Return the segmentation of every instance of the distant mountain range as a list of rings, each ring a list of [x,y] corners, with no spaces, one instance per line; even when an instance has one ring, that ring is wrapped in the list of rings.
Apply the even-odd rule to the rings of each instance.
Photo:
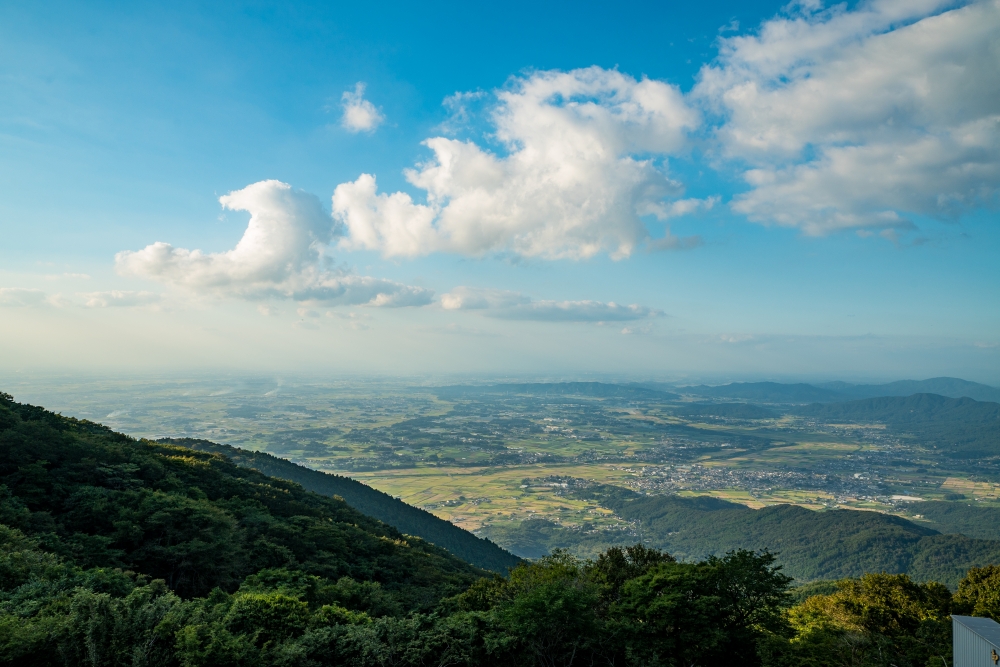
[[[887,396],[909,396],[915,394],[936,394],[952,398],[968,397],[980,401],[1000,402],[1000,388],[950,377],[939,377],[920,381],[904,380],[881,385],[861,384],[852,384],[841,382],[822,383],[815,386],[833,391],[841,395],[853,398],[871,398]]]
[[[967,397],[980,401],[1000,402],[1000,389],[986,385],[955,378],[942,377],[918,381],[907,380],[878,385],[837,382],[817,384],[796,383],[790,384],[771,382],[744,382],[716,386],[702,385],[676,387],[673,391],[720,399],[740,399],[773,403],[797,403],[834,402],[855,399],[894,396],[908,396],[919,393],[940,395],[951,398]]]
[[[699,396],[712,399],[749,401],[784,404],[831,403],[856,399],[895,396],[908,396],[919,393],[936,394],[951,398],[969,397],[978,401],[1000,402],[1000,388],[956,378],[940,377],[920,381],[906,380],[883,384],[854,384],[842,382],[818,383],[739,382],[722,385],[693,385],[683,386],[660,382],[607,383],[603,382],[505,383],[486,385],[454,385],[437,387],[432,390],[443,398],[468,398],[494,395],[579,396],[655,401],[668,401],[680,399],[680,394]]]

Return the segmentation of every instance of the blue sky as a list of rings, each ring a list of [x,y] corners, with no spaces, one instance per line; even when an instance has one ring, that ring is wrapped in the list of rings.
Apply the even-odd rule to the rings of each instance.
[[[814,3],[505,3],[502,8],[454,3],[315,4],[4,3],[0,11],[0,332],[0,371],[158,371],[214,368],[274,372],[588,374],[669,378],[889,378],[957,375],[1000,385],[1000,233],[996,208],[1000,174],[1000,9],[995,2],[882,1],[829,7]]]

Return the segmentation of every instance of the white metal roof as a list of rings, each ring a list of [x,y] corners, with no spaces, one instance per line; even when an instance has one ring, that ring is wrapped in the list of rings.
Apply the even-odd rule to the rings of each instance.
[[[988,618],[952,615],[952,620],[962,625],[996,647],[1000,648],[1000,623]]]

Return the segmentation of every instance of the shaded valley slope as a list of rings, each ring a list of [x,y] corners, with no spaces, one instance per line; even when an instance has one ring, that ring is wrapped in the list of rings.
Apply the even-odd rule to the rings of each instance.
[[[638,496],[626,497],[616,489],[601,503],[635,526],[632,532],[599,531],[594,533],[569,530],[545,520],[493,525],[483,533],[520,555],[536,556],[555,548],[566,548],[581,554],[598,553],[610,544],[628,544],[640,538],[645,545],[668,551],[680,559],[693,560],[737,549],[767,549],[777,554],[785,572],[803,582],[861,576],[865,572],[905,573],[918,580],[936,580],[954,587],[969,567],[1000,562],[1000,541],[971,538],[960,534],[943,534],[930,527],[887,514],[853,510],[814,511],[791,505],[777,505],[758,510],[710,497]]]
[[[203,440],[185,439],[164,439],[157,442],[187,447],[200,451],[221,454],[240,466],[256,470],[266,475],[300,484],[304,489],[326,496],[338,496],[360,512],[391,525],[404,534],[417,536],[447,550],[456,556],[481,568],[504,574],[508,569],[517,565],[521,559],[488,540],[479,537],[422,509],[409,505],[398,499],[347,477],[310,469],[266,453],[247,450]]]

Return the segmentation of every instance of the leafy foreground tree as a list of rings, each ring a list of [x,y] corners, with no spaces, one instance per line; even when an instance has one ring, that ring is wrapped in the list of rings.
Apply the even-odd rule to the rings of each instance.
[[[232,594],[216,588],[208,596],[184,600],[162,582],[121,570],[83,569],[66,564],[15,529],[1,528],[0,662],[15,665],[267,665],[678,665],[711,664],[734,657],[755,665],[759,640],[786,627],[781,611],[788,579],[778,572],[771,555],[740,552],[696,564],[675,563],[668,555],[639,546],[608,551],[595,562],[582,562],[562,553],[514,569],[508,578],[480,579],[462,594],[443,600],[434,612],[405,614],[378,587],[345,579],[335,583],[295,570],[267,569],[246,578]]]
[[[858,579],[840,581],[834,594],[811,596],[786,614],[794,634],[789,638],[773,638],[764,651],[768,656],[764,664],[775,665],[830,666],[849,665],[915,667],[951,665],[951,625],[949,614],[953,605],[951,592],[939,583],[916,584],[903,574],[866,574]]]
[[[404,613],[379,587],[351,580],[331,581],[299,571],[272,568],[246,578],[232,594],[216,589],[203,598],[182,599],[157,580],[118,570],[76,568],[45,552],[15,529],[0,529],[0,610],[0,664],[21,665],[193,666],[334,665],[382,666],[537,665],[543,666],[616,665],[689,667],[722,664],[777,666],[933,666],[950,664],[949,610],[959,605],[940,584],[915,584],[904,575],[877,574],[840,582],[835,593],[810,597],[800,605],[786,609],[788,579],[773,565],[773,555],[737,552],[698,563],[676,563],[666,554],[639,546],[610,550],[591,563],[561,553],[517,567],[505,578],[480,579],[465,592],[443,600],[433,611]],[[977,572],[963,582],[965,595],[993,597],[997,591],[977,589]]]

